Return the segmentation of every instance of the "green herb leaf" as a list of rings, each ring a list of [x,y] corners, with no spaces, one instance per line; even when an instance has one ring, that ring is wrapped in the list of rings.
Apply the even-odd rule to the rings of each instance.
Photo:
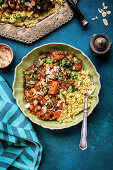
[[[70,75],[70,78],[73,79],[77,79],[78,74],[77,73],[76,71],[72,71]]]
[[[26,74],[27,73],[26,70],[23,70],[23,74]]]
[[[26,97],[26,101],[27,100],[31,97]]]
[[[34,68],[34,72],[35,72],[39,69],[36,68]]]
[[[42,59],[39,64],[40,65],[44,65],[42,64],[44,63]]]
[[[54,107],[54,103],[52,102],[50,102],[49,105],[53,107]]]
[[[46,62],[48,64],[50,64],[54,61],[52,59],[48,58],[47,57]]]
[[[58,78],[58,80],[63,80],[62,75],[61,73]]]
[[[58,76],[55,76],[54,80],[58,80]]]
[[[73,59],[75,64],[79,63],[78,62],[78,60],[75,56]]]
[[[34,85],[36,83],[33,81],[31,81],[28,83]]]
[[[65,98],[66,97],[64,93],[61,92],[61,95]]]
[[[61,68],[59,64],[59,72],[61,72]]]
[[[16,15],[16,18],[21,18],[21,14],[17,14],[19,15]]]
[[[47,56],[43,55],[42,54],[42,58],[45,58]]]
[[[75,86],[71,85],[70,85],[67,90],[68,94],[71,90],[73,93],[76,89]]]
[[[64,60],[63,58],[62,61],[61,65],[64,66],[65,66],[66,62],[65,58]]]
[[[54,64],[58,66],[61,64],[58,62],[58,61]]]

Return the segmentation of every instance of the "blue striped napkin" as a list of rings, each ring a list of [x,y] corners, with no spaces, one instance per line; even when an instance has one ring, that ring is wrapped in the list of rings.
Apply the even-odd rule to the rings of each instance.
[[[12,92],[2,76],[0,74],[0,170],[4,170],[8,168],[10,165],[19,168],[23,170],[34,170],[38,169],[40,161],[41,161],[42,147],[32,126],[30,121],[24,115],[20,110],[17,105],[12,95]]]

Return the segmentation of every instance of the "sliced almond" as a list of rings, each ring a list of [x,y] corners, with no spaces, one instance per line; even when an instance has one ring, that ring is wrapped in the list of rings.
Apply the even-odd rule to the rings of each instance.
[[[101,13],[103,12],[103,9],[99,9],[98,7],[98,12]]]
[[[107,9],[108,7],[109,6],[104,6],[103,9]]]
[[[103,1],[102,6],[105,7],[105,3]]]
[[[103,22],[105,26],[108,26],[108,23],[107,19],[103,19]]]
[[[107,14],[110,15],[111,13],[111,11],[107,11]]]
[[[105,17],[106,17],[107,13],[106,12],[102,12],[102,16]]]
[[[90,19],[93,21],[97,19],[95,18]]]
[[[101,13],[103,12],[98,8],[98,12]]]

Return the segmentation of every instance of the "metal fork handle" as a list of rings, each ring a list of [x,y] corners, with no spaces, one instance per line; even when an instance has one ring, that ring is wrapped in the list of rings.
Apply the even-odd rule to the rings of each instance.
[[[83,150],[85,150],[87,147],[87,98],[85,98],[85,103],[84,112],[82,125],[81,132],[81,138],[79,147]]]

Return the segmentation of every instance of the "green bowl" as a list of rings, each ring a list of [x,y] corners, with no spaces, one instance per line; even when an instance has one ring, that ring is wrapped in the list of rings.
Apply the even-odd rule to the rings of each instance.
[[[49,43],[51,44],[46,44],[41,46],[34,49],[23,58],[20,64],[16,67],[15,72],[15,76],[13,86],[13,92],[14,98],[15,98],[17,103],[24,115],[28,117],[30,120],[38,125],[40,125],[45,128],[54,129],[60,129],[67,128],[73,126],[77,124],[83,120],[83,112],[82,112],[79,114],[75,116],[77,117],[70,122],[64,123],[60,123],[56,121],[46,121],[40,120],[34,115],[30,114],[28,109],[26,109],[25,104],[23,98],[23,69],[25,69],[34,63],[34,61],[38,60],[39,56],[44,52],[51,51],[51,52],[56,51],[60,51],[69,53],[74,54],[79,58],[82,59],[84,66],[85,66],[84,69],[90,71],[90,74],[93,75],[93,79],[95,87],[94,95],[92,99],[91,106],[88,110],[88,115],[90,115],[96,106],[99,101],[98,95],[100,90],[101,85],[100,84],[100,77],[98,73],[97,72],[95,67],[87,56],[81,51],[69,45],[61,43]]]

